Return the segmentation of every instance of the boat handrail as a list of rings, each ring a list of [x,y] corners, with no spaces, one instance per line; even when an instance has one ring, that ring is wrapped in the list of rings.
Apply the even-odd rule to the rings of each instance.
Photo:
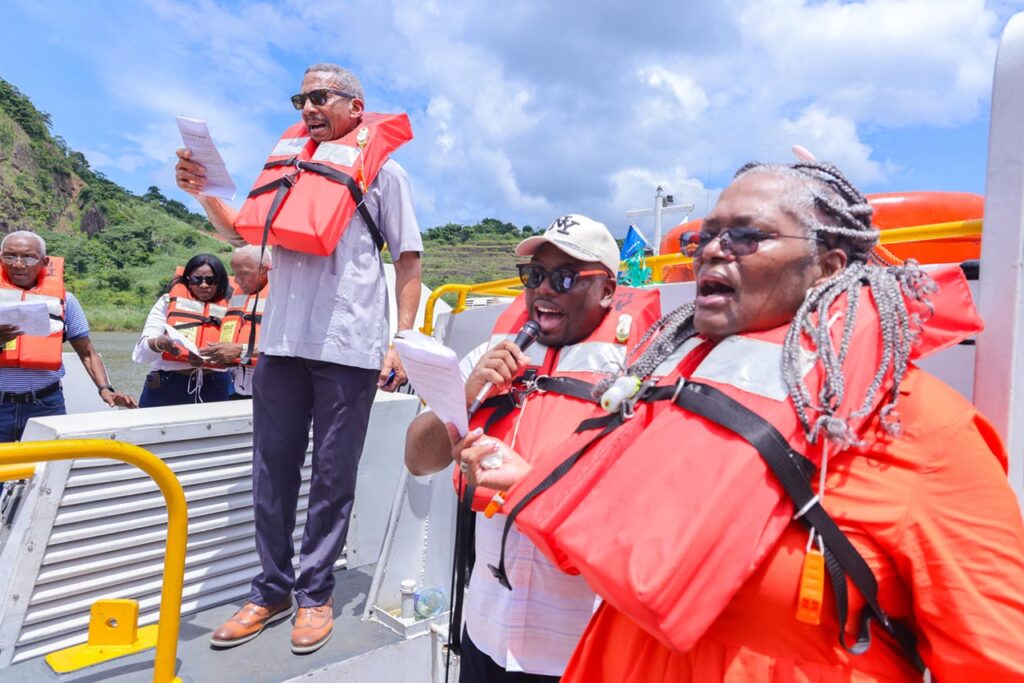
[[[96,439],[74,439],[63,441],[20,442],[0,444],[0,467],[17,466],[40,462],[89,458],[118,460],[137,467],[151,477],[162,492],[167,510],[168,525],[153,677],[154,683],[174,683],[180,681],[175,674],[188,527],[187,508],[184,492],[175,474],[161,459],[136,445],[116,441]]]
[[[465,284],[453,283],[442,285],[431,292],[425,307],[424,323],[420,331],[428,335],[433,333],[434,310],[437,299],[447,294],[457,294],[457,302],[452,311],[452,315],[465,311],[467,297],[471,294],[490,296],[517,296],[522,290],[522,285],[517,277],[474,284]],[[881,230],[880,241],[883,245],[981,235],[982,229],[982,219],[977,219],[965,220]],[[664,254],[645,258],[645,265],[652,269],[652,278],[655,283],[663,282],[663,269],[667,266],[690,263],[692,259],[681,254]]]

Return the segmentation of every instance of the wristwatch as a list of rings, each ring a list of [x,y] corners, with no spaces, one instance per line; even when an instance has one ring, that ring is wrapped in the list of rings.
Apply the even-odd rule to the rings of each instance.
[[[103,384],[98,387],[98,392],[101,396],[104,389],[108,389],[112,392],[116,391],[112,385],[108,384]]]

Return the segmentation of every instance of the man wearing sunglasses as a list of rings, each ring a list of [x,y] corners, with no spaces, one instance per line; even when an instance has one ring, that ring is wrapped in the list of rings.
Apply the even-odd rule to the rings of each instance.
[[[291,642],[293,653],[311,653],[327,642],[333,632],[333,566],[345,544],[355,492],[356,475],[375,391],[395,391],[406,379],[397,355],[388,345],[388,299],[382,259],[363,215],[375,221],[394,261],[398,331],[412,328],[421,292],[420,264],[421,240],[406,172],[389,158],[364,190],[360,210],[354,213],[332,253],[324,257],[279,246],[274,249],[269,296],[260,331],[260,356],[253,378],[253,503],[261,571],[253,580],[248,602],[212,635],[211,645],[223,648],[242,644],[257,636],[267,624],[291,616],[293,594],[298,605]],[[362,125],[365,99],[359,79],[349,71],[331,63],[309,66],[290,105],[299,110],[310,140],[319,146],[343,138]],[[207,172],[182,148],[176,168],[177,186],[195,196],[218,232],[238,247],[245,243],[235,227],[240,212],[218,199],[202,194]],[[314,435],[311,479],[298,576],[291,565],[295,552],[293,539],[300,480],[311,424]]]
[[[0,280],[0,301],[44,300],[50,308],[51,333],[49,337],[27,336],[16,325],[0,325],[0,442],[19,441],[29,418],[66,413],[61,384],[65,371],[61,354],[64,338],[70,343],[105,402],[112,407],[137,408],[134,397],[117,391],[110,385],[103,361],[91,343],[87,319],[81,305],[72,293],[64,291],[62,275],[56,267],[63,262],[47,255],[44,239],[29,231],[16,231],[7,235],[0,246],[2,273]]]
[[[619,257],[617,243],[604,225],[576,213],[556,219],[542,235],[527,238],[516,247],[516,254],[530,259],[517,267],[525,292],[500,316],[491,340],[470,352],[461,362],[468,407],[487,383],[493,385],[491,397],[471,420],[470,443],[477,447],[477,455],[501,453],[504,459],[501,471],[521,471],[548,446],[566,439],[593,407],[589,385],[625,359],[627,348],[659,315],[657,294],[615,288]],[[487,566],[498,565],[505,517],[475,515],[476,558],[466,596],[460,682],[557,682],[594,608],[594,594],[581,578],[561,573],[524,537],[513,528],[508,538],[506,574],[512,589],[504,587]],[[405,461],[412,475],[426,475],[450,465],[458,436],[428,411],[418,416],[408,428]],[[538,341],[523,352],[511,340],[526,318],[539,323]],[[500,490],[512,483],[514,477],[497,485],[476,479],[470,462],[462,461],[469,483]],[[623,338],[616,340],[616,326],[624,329]]]

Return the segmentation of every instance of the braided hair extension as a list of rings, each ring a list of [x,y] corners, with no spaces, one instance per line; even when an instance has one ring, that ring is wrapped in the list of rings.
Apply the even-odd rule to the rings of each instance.
[[[829,248],[841,248],[848,256],[848,264],[840,273],[810,290],[794,317],[783,343],[782,374],[807,439],[815,444],[821,434],[842,448],[858,443],[847,419],[838,415],[845,399],[860,402],[849,418],[855,419],[868,415],[882,386],[888,386],[880,414],[883,428],[896,437],[902,429],[896,407],[899,385],[907,371],[911,350],[924,320],[907,308],[907,298],[922,303],[930,313],[929,295],[938,287],[911,259],[902,265],[880,264],[873,251],[880,233],[871,223],[872,207],[839,169],[828,163],[809,161],[791,165],[748,163],[735,174],[734,181],[750,173],[769,173],[792,179],[792,189],[779,198],[781,205],[814,237]],[[847,397],[843,367],[849,352],[857,310],[866,284],[879,314],[882,357],[864,397]],[[624,373],[644,379],[682,343],[697,334],[693,326],[694,303],[689,303],[664,316],[643,338],[637,348],[638,352],[652,335],[657,335],[636,361],[627,367]],[[815,401],[803,380],[808,354],[801,345],[805,340],[824,371],[822,386]],[[830,307],[845,293],[846,299],[842,334],[837,347],[830,331]],[[594,393],[598,396],[614,381],[614,377],[600,381]]]
[[[624,374],[634,376],[643,379],[651,375],[656,368],[680,345],[697,334],[693,324],[694,302],[689,302],[678,307],[658,320],[643,336],[633,350],[634,356],[642,350],[641,355],[625,369]],[[593,396],[599,399],[619,375],[611,374],[600,380],[595,386],[592,392]],[[648,347],[644,345],[654,336]]]

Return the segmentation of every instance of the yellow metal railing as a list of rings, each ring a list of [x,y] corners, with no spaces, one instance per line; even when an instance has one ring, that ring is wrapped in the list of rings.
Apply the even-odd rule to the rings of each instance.
[[[424,324],[420,331],[426,334],[432,334],[435,305],[437,300],[443,295],[453,293],[458,295],[457,303],[451,312],[455,314],[465,311],[467,295],[472,294],[488,296],[516,296],[523,290],[518,277],[469,285],[465,284],[446,284],[432,291],[425,306]],[[982,219],[977,219],[882,230],[879,242],[884,245],[980,235],[982,231]],[[657,283],[663,282],[664,268],[673,265],[689,263],[692,259],[681,254],[665,254],[657,256],[647,257],[644,264],[652,270],[652,282]]]
[[[168,527],[153,677],[154,683],[172,683],[180,680],[175,677],[175,670],[187,536],[187,511],[184,493],[174,473],[160,458],[137,446],[114,441],[82,439],[78,440],[31,442],[0,444],[0,466],[22,466],[37,462],[65,460],[80,458],[107,458],[121,461],[138,467],[155,481],[163,494],[168,514]]]

